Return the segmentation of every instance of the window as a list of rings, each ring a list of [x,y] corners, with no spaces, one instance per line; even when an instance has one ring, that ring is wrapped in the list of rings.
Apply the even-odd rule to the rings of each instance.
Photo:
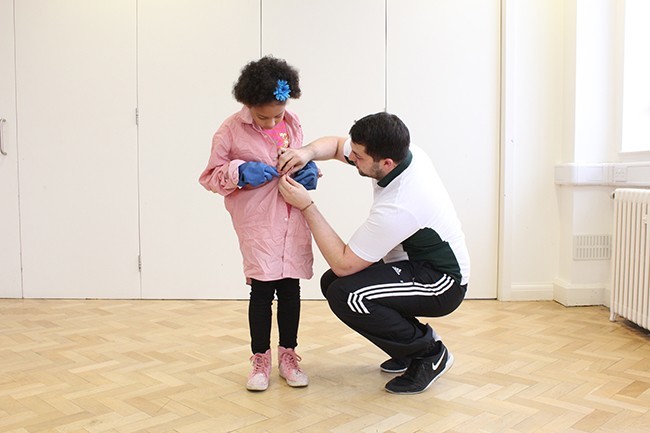
[[[650,25],[650,0],[625,0],[624,66],[623,77],[623,106],[622,129],[622,140],[621,151],[626,152],[635,152],[650,151]]]

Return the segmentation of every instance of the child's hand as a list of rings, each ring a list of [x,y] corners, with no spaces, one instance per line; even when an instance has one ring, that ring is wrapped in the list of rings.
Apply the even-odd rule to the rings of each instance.
[[[295,173],[294,180],[301,184],[308,190],[315,190],[317,186],[318,179],[320,175],[319,170],[315,163],[312,161],[310,161],[301,169]]]
[[[253,162],[245,162],[239,166],[239,179],[238,186],[242,187],[248,184],[254,187],[259,186],[269,181],[274,177],[278,177],[279,175],[276,168],[261,162],[251,161]]]

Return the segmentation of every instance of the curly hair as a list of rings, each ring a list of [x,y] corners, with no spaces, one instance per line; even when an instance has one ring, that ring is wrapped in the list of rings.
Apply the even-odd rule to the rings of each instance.
[[[299,83],[299,75],[297,70],[291,66],[284,60],[275,58],[272,56],[265,56],[258,60],[249,62],[241,71],[240,77],[233,87],[233,95],[238,102],[248,106],[256,106],[276,102],[280,102],[276,97],[274,93],[278,85],[278,80],[283,80],[288,83],[290,90],[290,98],[298,99],[301,95],[301,91]]]
[[[350,129],[350,136],[352,141],[358,144],[365,146],[366,153],[376,161],[385,158],[390,158],[399,163],[405,159],[409,151],[410,139],[410,134],[407,127],[398,116],[384,112],[380,112],[374,114],[368,115],[356,121]]]

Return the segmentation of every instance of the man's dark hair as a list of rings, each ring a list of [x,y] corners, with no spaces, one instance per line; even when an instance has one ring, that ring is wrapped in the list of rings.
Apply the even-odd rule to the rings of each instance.
[[[410,134],[408,129],[404,123],[395,115],[384,112],[368,115],[356,121],[350,129],[350,135],[353,142],[365,146],[367,154],[372,157],[375,162],[381,159],[389,158],[398,163],[404,160],[408,154],[410,142]]]

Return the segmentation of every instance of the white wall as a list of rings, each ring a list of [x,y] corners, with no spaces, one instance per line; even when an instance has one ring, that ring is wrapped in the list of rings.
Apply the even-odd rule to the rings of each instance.
[[[198,183],[197,179],[207,163],[212,135],[222,121],[241,107],[231,95],[231,85],[244,64],[259,55],[260,33],[260,0],[195,0],[191,2],[140,0],[138,4],[138,98],[139,120],[138,130],[140,209],[141,287],[142,298],[245,298],[248,294],[242,273],[233,271],[241,268],[237,239],[221,196],[207,192]],[[236,40],[235,44],[218,41]]]
[[[286,60],[300,70],[302,95],[300,99],[290,101],[288,107],[299,115],[305,136],[304,145],[323,135],[346,135],[353,121],[367,114],[384,110],[386,101],[385,68],[386,11],[384,2],[372,0],[336,0],[325,2],[306,2],[302,0],[263,0],[261,54],[271,54]],[[355,170],[337,161],[323,161],[318,164],[323,174],[316,189],[311,196],[342,239],[347,240],[366,217],[372,199],[368,179],[360,179]],[[321,299],[320,277],[329,267],[313,242],[314,258],[314,278],[301,282],[301,297]],[[287,32],[269,23],[292,22],[291,34],[302,43],[287,43]],[[365,22],[359,26],[360,18]]]
[[[554,299],[566,305],[608,304],[611,260],[578,260],[573,257],[574,235],[611,235],[613,210],[612,192],[617,185],[650,186],[650,163],[629,163],[618,151],[620,131],[622,44],[622,2],[614,0],[504,0],[504,55],[502,191],[499,298],[506,300],[529,299]],[[626,169],[627,179],[623,181],[613,179],[613,168]]]
[[[574,235],[612,235],[613,202],[611,195],[617,183],[622,186],[633,181],[650,186],[650,164],[636,166],[639,176],[632,176],[632,165],[617,163],[629,173],[629,179],[620,182],[613,178],[613,167],[623,156],[619,155],[622,77],[623,2],[612,0],[573,0],[564,2],[564,78],[563,140],[561,158],[556,177],[560,224],[560,243],[558,255],[558,273],[554,283],[554,299],[566,305],[608,304],[609,300],[611,260],[576,260],[573,256]]]
[[[137,130],[135,123],[135,108],[137,104],[136,73],[136,16],[133,2],[125,0],[98,3],[74,0],[63,3],[23,0],[15,3],[16,101],[17,140],[19,159],[20,206],[23,297],[136,297],[140,295],[140,279],[137,263],[139,245],[138,219]]]
[[[499,175],[500,57],[500,0],[467,0],[451,2],[434,2],[427,0],[395,0],[387,2],[387,111],[398,113],[411,130],[411,141],[428,152],[449,192],[455,206],[464,231],[471,261],[470,281],[467,297],[494,299],[496,295],[498,244]]]
[[[554,183],[554,167],[562,163],[610,162],[620,159],[617,150],[620,128],[616,114],[620,104],[618,81],[620,58],[619,44],[620,2],[612,0],[502,0],[504,36],[502,74],[501,221],[499,231],[499,298],[505,300],[554,298],[571,305],[605,302],[609,280],[609,261],[579,262],[572,259],[572,243],[574,234],[611,233],[611,186],[559,186]],[[8,204],[2,203],[4,215]],[[313,121],[306,115],[305,122]]]
[[[506,37],[504,47],[504,133],[502,170],[503,200],[500,253],[501,257],[499,296],[501,300],[552,299],[553,280],[558,270],[557,254],[559,242],[558,204],[553,179],[554,166],[560,158],[562,149],[563,127],[562,109],[563,103],[563,13],[561,0],[513,1],[505,0],[504,4],[504,27]]]
[[[0,120],[1,147],[0,160],[0,297],[22,297],[19,226],[18,171],[18,150],[16,145],[15,86],[15,69],[13,23],[13,2],[9,0],[0,0]]]
[[[393,3],[364,0],[307,3],[298,0],[155,2],[151,1],[90,3],[77,0],[38,1],[15,2],[15,41],[17,81],[17,99],[18,113],[10,120],[18,125],[22,226],[9,229],[22,235],[23,297],[246,298],[248,294],[229,216],[223,210],[220,197],[202,190],[196,181],[207,160],[212,132],[227,115],[237,108],[229,92],[240,66],[261,54],[275,54],[298,66],[304,78],[304,97],[290,104],[301,116],[307,141],[323,134],[345,134],[355,118],[387,108],[390,95],[400,95],[398,109],[423,120],[409,123],[413,133],[439,159],[441,175],[452,191],[474,255],[472,276],[478,284],[470,285],[468,296],[495,297],[498,126],[499,1],[467,0],[453,3],[410,0],[410,15]],[[321,186],[314,196],[333,225],[345,239],[364,217],[371,199],[369,181],[345,165],[326,162]],[[401,81],[419,79],[434,90],[435,103],[417,91],[400,91]],[[318,276],[326,266],[316,251],[315,278],[303,284],[305,297],[319,297]],[[419,33],[407,31],[418,11],[426,11],[421,28],[436,44],[419,41]],[[412,39],[422,44],[408,59],[408,67],[389,64],[400,61]],[[273,23],[292,22],[291,36],[302,43],[287,43],[287,29]],[[423,71],[433,63],[433,73],[416,78],[409,69]],[[442,20],[433,32],[426,17]],[[434,129],[428,120],[444,124]],[[393,73],[393,81],[386,80],[386,71]],[[475,13],[464,16],[464,7]]]
[[[617,51],[617,2],[610,0],[576,0],[575,35],[576,42],[575,69],[575,112],[574,119],[575,131],[572,162],[597,162],[614,161],[617,154],[616,149],[618,126],[619,108],[616,97],[620,89],[614,85],[619,65],[616,60]],[[572,122],[570,116],[566,122]],[[563,2],[570,5],[574,2]],[[567,76],[567,80],[572,78]]]

